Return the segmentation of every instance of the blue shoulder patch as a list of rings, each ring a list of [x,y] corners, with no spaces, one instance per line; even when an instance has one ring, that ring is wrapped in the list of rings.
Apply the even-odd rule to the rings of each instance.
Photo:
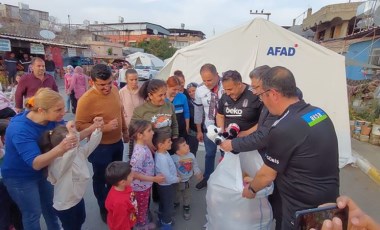
[[[327,114],[322,110],[318,108],[317,108],[302,116],[301,118],[311,127],[319,123],[327,118],[328,118]]]

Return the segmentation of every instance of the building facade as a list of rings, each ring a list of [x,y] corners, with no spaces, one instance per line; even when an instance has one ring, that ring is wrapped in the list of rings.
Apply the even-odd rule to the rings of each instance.
[[[205,34],[201,31],[194,30],[190,30],[182,28],[180,29],[171,28],[167,30],[171,31],[170,32],[169,42],[171,43],[172,47],[177,48],[175,49],[180,49],[205,39]]]
[[[170,32],[165,28],[159,25],[151,23],[145,22],[137,22],[133,23],[119,23],[97,24],[90,24],[88,30],[98,35],[101,35],[109,38],[111,42],[119,43],[129,47],[135,47],[138,43],[143,41],[147,41],[151,39],[157,39],[169,36]]]

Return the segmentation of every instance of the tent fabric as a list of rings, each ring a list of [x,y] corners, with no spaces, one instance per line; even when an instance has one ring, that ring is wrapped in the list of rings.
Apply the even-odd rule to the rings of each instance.
[[[345,71],[345,57],[340,55],[279,26],[264,19],[257,18],[247,23],[220,35],[207,39],[184,48],[177,51],[155,78],[165,79],[173,74],[175,70],[182,70],[187,83],[194,82],[201,83],[201,78],[199,72],[201,66],[206,63],[211,63],[215,65],[220,75],[227,70],[236,70],[240,72],[244,82],[250,83],[249,72],[256,67],[263,65],[276,66],[283,66],[291,70],[295,77],[298,87],[302,90],[305,101],[326,111],[333,121],[338,138],[339,148],[339,168],[353,162],[349,125],[347,93]]]
[[[136,52],[136,53],[131,54],[126,57],[126,60],[133,65],[136,66],[136,65],[149,66],[156,68],[161,68],[164,66],[164,62],[153,54],[144,53],[140,52]]]

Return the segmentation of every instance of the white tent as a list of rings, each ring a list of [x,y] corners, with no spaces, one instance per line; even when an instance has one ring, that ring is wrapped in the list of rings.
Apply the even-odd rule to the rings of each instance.
[[[136,53],[131,54],[126,57],[126,60],[130,63],[135,66],[138,65],[146,66],[150,66],[156,69],[159,69],[163,67],[164,66],[164,62],[153,54],[144,53],[140,52],[136,52]]]
[[[220,74],[228,70],[236,70],[240,72],[245,82],[249,83],[249,72],[256,67],[261,65],[278,66],[284,66],[292,71],[296,79],[297,85],[303,92],[305,101],[322,108],[328,113],[334,123],[338,138],[340,159],[340,168],[352,162],[351,143],[349,125],[348,106],[345,71],[345,57],[338,54],[300,36],[266,20],[257,18],[244,25],[231,30],[221,35],[207,39],[177,51],[156,77],[164,80],[176,70],[182,70],[186,78],[186,82],[201,82],[199,70],[204,63],[211,63],[215,65]]]

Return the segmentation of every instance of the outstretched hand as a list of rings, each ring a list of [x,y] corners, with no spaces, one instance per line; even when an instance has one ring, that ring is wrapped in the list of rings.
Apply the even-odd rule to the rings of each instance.
[[[348,207],[349,211],[348,216],[348,230],[360,229],[363,230],[376,230],[380,229],[380,225],[374,221],[374,220],[361,210],[358,206],[353,200],[346,196],[342,196],[337,198],[337,206],[341,209]],[[323,223],[322,230],[343,230],[342,220],[335,216],[332,220],[325,220]]]

